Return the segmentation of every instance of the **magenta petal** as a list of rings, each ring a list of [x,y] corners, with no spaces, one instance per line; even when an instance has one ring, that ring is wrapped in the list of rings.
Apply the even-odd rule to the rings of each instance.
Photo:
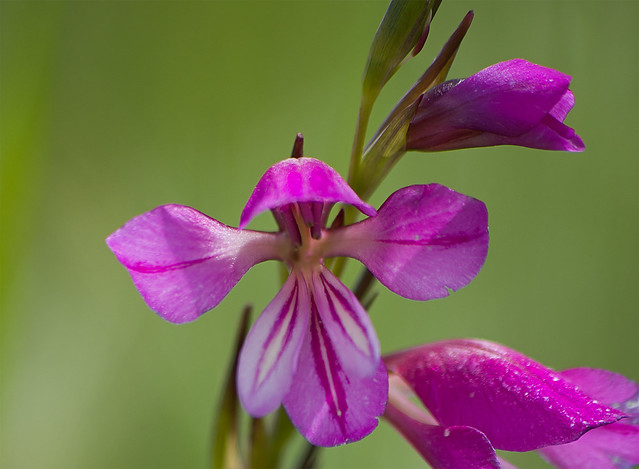
[[[554,106],[549,112],[548,114],[561,123],[566,118],[569,112],[574,106],[575,102],[574,94],[568,89],[562,96],[560,100]]]
[[[453,469],[470,468],[479,469],[500,468],[496,453],[485,435],[477,429],[466,426],[456,426],[446,427],[431,425],[413,419],[399,410],[389,403],[384,416],[434,469],[441,469],[448,468]]]
[[[240,354],[237,377],[238,393],[243,406],[249,414],[255,417],[261,417],[274,410],[281,404],[283,398],[289,390],[296,367],[301,346],[308,329],[309,307],[309,296],[304,279],[291,274],[280,291],[255,321],[245,341]]]
[[[376,373],[366,378],[361,378],[348,374],[341,365],[335,349],[325,328],[317,314],[312,314],[310,324],[310,334],[307,335],[300,353],[297,368],[290,391],[284,399],[284,405],[291,420],[303,436],[311,443],[318,446],[334,446],[359,440],[374,430],[378,423],[378,417],[383,414],[388,394],[388,380],[386,368],[380,359]]]
[[[241,215],[239,227],[244,228],[252,218],[266,210],[270,210],[292,203],[305,202],[344,203],[353,205],[366,215],[373,216],[376,212],[374,208],[361,200],[339,174],[327,164],[314,158],[303,157],[301,158],[291,158],[281,161],[270,167],[258,182]]]
[[[546,446],[571,442],[587,431],[599,426],[615,422],[622,417],[622,413],[594,401],[559,374],[517,352],[495,343],[480,340],[460,339],[429,344],[395,354],[385,359],[390,371],[396,372],[407,382],[434,417],[444,426],[463,425],[475,427],[486,435],[495,448],[513,451],[527,451]]]
[[[619,374],[604,370],[578,368],[564,371],[560,374],[578,387],[592,398],[625,412],[629,417],[618,422],[591,430],[576,441],[571,443],[543,448],[538,451],[544,458],[557,467],[568,469],[627,469],[639,464],[639,385]]]
[[[639,428],[619,422],[591,430],[576,441],[566,444],[542,448],[537,450],[545,459],[556,467],[566,469],[630,469],[639,464]]]
[[[563,73],[519,59],[515,59],[493,65],[468,78],[444,83],[427,92],[421,101],[410,125],[407,136],[407,149],[413,150],[433,151],[506,144],[553,150],[583,151],[585,145],[572,129],[564,125],[563,121],[574,103],[574,97],[568,88],[571,78]]]
[[[117,230],[106,239],[107,244],[119,260],[128,270],[136,287],[149,307],[169,322],[182,323],[193,320],[219,303],[250,267],[265,260],[277,258],[279,239],[273,234],[245,231],[229,227],[189,207],[178,205],[164,205],[136,217]]]
[[[585,393],[597,400],[620,410],[638,419],[639,419],[639,405],[636,401],[639,393],[639,384],[629,379],[622,375],[607,370],[588,368],[574,368],[559,372],[564,378],[578,386]],[[627,403],[632,403],[636,404],[630,408],[626,408]],[[635,423],[639,424],[639,420]]]
[[[497,459],[500,465],[501,469],[517,469],[517,467],[508,461],[499,456],[498,455]]]
[[[425,300],[448,296],[448,289],[457,290],[468,284],[479,272],[487,255],[488,243],[487,212],[482,202],[437,184],[408,186],[393,193],[380,208],[377,216],[332,232],[328,256],[342,255],[358,259],[372,272],[379,281],[395,293],[410,299]]]
[[[352,292],[326,268],[322,267],[318,272],[313,274],[313,294],[317,311],[342,366],[347,374],[359,377],[369,377],[377,371],[380,359],[380,346],[374,329],[367,313]]]

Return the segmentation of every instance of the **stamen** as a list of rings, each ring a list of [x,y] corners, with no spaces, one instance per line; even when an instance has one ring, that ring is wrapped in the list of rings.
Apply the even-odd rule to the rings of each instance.
[[[293,263],[298,262],[303,258],[304,262],[317,261],[319,262],[320,256],[314,243],[321,239],[323,230],[325,226],[324,221],[326,217],[327,209],[330,209],[330,205],[323,202],[295,202],[277,208],[272,210],[274,216],[281,231],[286,232],[290,239],[292,245],[292,249],[290,253],[290,259]]]
[[[298,204],[302,218],[307,226],[311,226],[314,224],[314,220],[312,207],[312,203],[298,203]]]
[[[294,246],[300,246],[302,243],[302,235],[295,216],[294,217],[293,210],[297,210],[295,204],[289,204],[285,206],[277,208],[272,211],[281,228],[289,235],[291,242]]]
[[[307,203],[296,203],[290,205],[290,212],[294,218],[297,228],[299,235],[300,233],[301,244],[307,243],[309,238],[309,223],[306,219],[310,216],[310,210]]]
[[[324,225],[323,220],[324,206],[326,205],[322,202],[304,202],[298,204],[300,209],[300,213],[304,222],[310,229],[310,234],[313,239],[320,239]]]
[[[313,225],[311,225],[311,236],[315,239],[320,239],[321,237],[322,229],[325,225],[325,221],[323,215],[325,203],[321,202],[312,202],[313,221]]]

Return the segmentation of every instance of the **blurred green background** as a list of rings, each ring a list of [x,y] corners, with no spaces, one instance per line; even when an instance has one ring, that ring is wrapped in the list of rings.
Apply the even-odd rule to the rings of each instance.
[[[2,400],[0,465],[4,468],[198,468],[207,467],[210,429],[241,308],[249,300],[260,311],[278,289],[275,263],[256,266],[216,309],[189,325],[175,326],[163,321],[147,308],[105,243],[104,238],[133,216],[170,201],[192,206],[233,226],[255,183],[268,166],[289,155],[296,131],[305,133],[305,154],[323,159],[345,175],[357,110],[361,74],[371,40],[387,6],[386,1],[88,2],[1,1],[0,6],[1,112],[1,306]],[[436,181],[485,201],[490,213],[491,247],[485,267],[471,285],[446,299],[424,303],[402,299],[383,289],[371,312],[384,352],[449,337],[483,337],[511,346],[556,369],[578,366],[603,367],[639,380],[639,320],[638,145],[639,141],[638,56],[639,3],[635,1],[444,1],[436,17],[425,50],[392,80],[377,104],[373,127],[428,64],[468,9],[475,9],[476,17],[449,77],[464,77],[498,61],[520,57],[572,74],[577,104],[566,123],[576,128],[588,147],[584,154],[568,154],[509,147],[407,155],[373,197],[376,205],[399,186]],[[321,452],[323,468],[423,467],[421,460],[384,421],[364,441]],[[527,467],[544,467],[536,457],[513,457]],[[264,214],[253,227],[271,230],[273,222]]]

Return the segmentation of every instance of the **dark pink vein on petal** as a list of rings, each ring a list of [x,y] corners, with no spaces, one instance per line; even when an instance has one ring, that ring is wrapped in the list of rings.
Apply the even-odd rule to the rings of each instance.
[[[160,266],[150,265],[141,263],[137,264],[125,264],[131,270],[142,273],[161,273],[176,270],[184,269],[207,261],[215,258],[219,256],[211,256],[203,258],[187,261],[180,262],[178,263]]]
[[[295,284],[289,297],[282,307],[266,341],[264,343],[264,349],[268,349],[269,345],[276,336],[286,317],[292,303],[295,305],[292,312],[292,315],[286,330],[283,341],[284,344],[288,343],[293,333],[298,316],[299,302],[299,283],[295,280]],[[266,381],[275,367],[271,367],[271,368],[261,381]],[[280,358],[284,349],[283,348],[278,351],[278,357],[275,362]],[[259,375],[254,376],[254,387],[255,385]]]
[[[478,233],[476,234],[468,235],[448,236],[425,238],[424,240],[392,239],[380,239],[375,241],[386,244],[391,244],[415,246],[440,246],[447,247],[474,241],[485,235],[485,233]]]
[[[324,292],[330,308],[331,316],[344,332],[348,335],[343,323],[339,317],[334,304],[333,298],[337,299],[344,309],[362,331],[366,329],[352,309],[351,304],[341,293],[338,289],[331,284],[324,276],[320,276],[324,288]]]
[[[318,377],[325,394],[326,401],[332,414],[337,421],[343,433],[346,433],[344,422],[344,415],[347,409],[346,396],[338,375],[338,369],[339,363],[336,355],[326,331],[322,325],[315,301],[311,300],[311,326],[312,330],[311,337],[311,348],[313,353],[316,371]],[[343,379],[349,379],[343,375]]]

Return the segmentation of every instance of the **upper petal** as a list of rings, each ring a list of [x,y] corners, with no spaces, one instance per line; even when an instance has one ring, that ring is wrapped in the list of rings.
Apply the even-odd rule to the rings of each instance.
[[[281,403],[283,398],[289,390],[297,364],[300,348],[305,337],[308,333],[308,321],[310,310],[308,290],[304,279],[291,274],[280,291],[255,321],[243,345],[239,359],[237,379],[238,393],[243,406],[249,414],[255,417],[261,417],[276,409]]]
[[[180,323],[191,321],[217,305],[250,267],[264,260],[278,258],[280,240],[273,234],[244,231],[229,227],[189,207],[178,205],[163,205],[134,218],[108,237],[106,242],[117,258],[128,270],[136,287],[149,307],[169,322]]]
[[[616,423],[593,429],[574,442],[540,449],[540,454],[555,466],[566,469],[629,469],[639,463],[639,386],[634,382],[616,373],[605,370],[582,368],[561,371],[562,376],[578,386],[585,393],[603,403],[623,411],[629,418],[623,419]]]
[[[249,199],[241,215],[239,227],[243,228],[257,215],[265,211],[297,202],[315,202],[336,203],[340,202],[353,205],[366,215],[373,216],[376,212],[374,208],[361,200],[339,174],[327,164],[314,158],[302,157],[283,160],[271,166],[261,178]]]
[[[478,340],[462,339],[439,342],[411,349],[385,358],[388,368],[402,376],[437,420],[444,426],[467,425],[481,430],[496,448],[513,451],[526,451],[546,446],[571,442],[590,429],[617,421],[624,414],[595,401],[557,373],[519,353],[498,344]]]
[[[346,371],[338,358],[336,349],[318,314],[312,314],[310,320],[310,332],[306,337],[300,353],[297,367],[290,390],[284,399],[284,405],[291,420],[303,436],[311,443],[317,446],[334,446],[360,440],[374,430],[378,423],[378,417],[383,414],[388,394],[388,379],[386,369],[382,361],[378,361],[376,371],[368,377],[360,377]]]
[[[390,196],[378,211],[378,215],[330,233],[331,240],[327,249],[327,257],[342,255],[358,259],[371,271],[380,282],[396,293],[409,299],[426,300],[448,296],[448,289],[457,290],[468,284],[479,272],[487,255],[488,243],[487,212],[482,202],[437,184],[410,186],[397,191]]]
[[[407,149],[433,151],[506,144],[554,150],[580,151],[584,149],[583,143],[573,130],[562,123],[574,103],[574,97],[568,88],[571,77],[555,70],[534,64],[521,59],[516,59],[493,65],[465,79],[446,82],[428,91],[420,102],[409,128],[407,136]]]

